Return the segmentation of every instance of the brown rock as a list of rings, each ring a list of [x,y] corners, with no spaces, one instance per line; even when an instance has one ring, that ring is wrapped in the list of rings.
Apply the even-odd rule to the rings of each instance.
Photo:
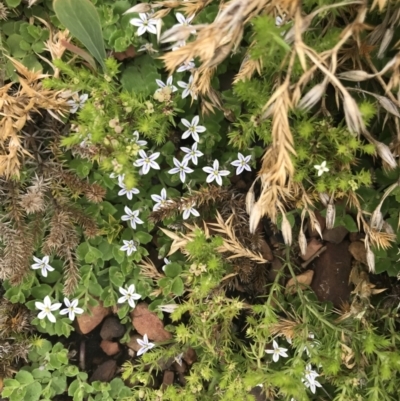
[[[263,392],[263,388],[258,386],[256,387],[254,387],[250,392],[250,394],[254,396],[255,401],[267,401],[267,398],[265,392]]]
[[[236,184],[236,188],[239,189],[245,189],[247,186],[246,182],[242,180],[239,180]]]
[[[122,337],[125,333],[125,328],[120,322],[118,318],[114,316],[110,316],[105,319],[102,325],[101,332],[100,330],[100,335],[103,340],[112,340],[113,338],[117,338]]]
[[[309,260],[323,245],[317,238],[310,238],[312,239],[308,242],[306,251],[305,255],[300,255],[301,258],[305,261]]]
[[[100,344],[100,346],[105,353],[110,356],[116,355],[119,351],[119,343],[106,340],[102,340]]]
[[[164,341],[168,340],[172,338],[172,334],[164,329],[164,324],[156,314],[148,310],[148,304],[143,302],[138,304],[134,310],[131,313],[132,324],[138,333],[142,335],[147,334],[148,338],[153,341],[158,342]]]
[[[267,242],[262,238],[261,238],[259,242],[260,250],[263,257],[265,259],[269,261],[272,261],[274,258],[274,256]]]
[[[349,234],[349,238],[351,242],[358,241],[365,238],[365,233],[359,232],[352,232]]]
[[[165,371],[164,371],[162,387],[162,388],[164,391],[166,387],[172,385],[174,381],[174,372],[172,371],[167,370]]]
[[[186,384],[186,379],[184,374],[182,373],[178,373],[178,377],[179,383],[181,386],[185,386]]]
[[[113,55],[118,61],[123,61],[123,60],[128,58],[132,58],[136,56],[136,52],[135,48],[131,45],[123,52],[113,52],[112,56]]]
[[[337,244],[341,243],[348,233],[349,233],[347,229],[343,226],[339,226],[331,229],[325,229],[323,232],[323,238],[324,240],[332,243]]]
[[[77,322],[77,331],[81,334],[86,334],[90,332],[100,324],[106,316],[108,316],[111,312],[111,308],[105,308],[100,300],[98,306],[88,306],[89,313],[85,313],[78,315],[76,320]]]
[[[311,286],[320,301],[331,301],[335,307],[339,307],[341,303],[349,300],[351,288],[348,282],[351,269],[351,255],[348,249],[349,245],[349,241],[344,241],[340,244],[326,243],[326,250],[320,257],[315,259],[312,263],[314,267],[314,277]]]
[[[321,228],[321,231],[322,233],[326,226],[326,221],[324,217],[317,211],[315,211],[315,215],[319,223]],[[310,218],[307,223],[307,227],[308,233],[310,237],[320,237],[319,233],[315,230],[313,230],[311,229],[311,225]]]
[[[197,360],[197,355],[194,349],[190,348],[188,348],[188,349],[184,354],[182,358],[189,366],[196,362]]]
[[[90,382],[95,381],[110,382],[115,375],[117,368],[117,364],[115,360],[108,360],[97,367],[90,379]]]
[[[130,341],[126,344],[128,347],[136,352],[139,351],[139,350],[141,347],[137,341],[138,339],[142,340],[144,338],[140,335],[138,334],[134,334],[130,336]]]
[[[365,244],[360,241],[356,241],[349,244],[349,251],[355,260],[356,260],[366,265],[367,265],[367,260]]]
[[[185,362],[183,361],[182,361],[180,366],[177,362],[173,362],[172,367],[176,372],[181,373],[185,373],[187,370],[187,366]]]

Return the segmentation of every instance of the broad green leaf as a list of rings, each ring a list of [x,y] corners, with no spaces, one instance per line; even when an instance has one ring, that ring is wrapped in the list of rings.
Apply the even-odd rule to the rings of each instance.
[[[32,292],[31,292],[34,297],[39,300],[42,300],[48,295],[52,292],[52,288],[48,285],[46,284],[42,284],[33,288],[32,287]]]
[[[118,263],[122,263],[125,257],[125,256],[124,252],[120,250],[120,246],[118,245],[114,245],[113,251],[113,255],[115,259]]]
[[[20,288],[16,287],[11,287],[13,288],[8,289],[5,294],[4,297],[13,303],[24,303],[25,301],[25,297],[23,293]]]
[[[60,21],[71,33],[75,37],[86,46],[89,51],[102,67],[103,69],[107,69],[104,61],[106,57],[103,38],[99,16],[95,7],[89,0],[54,0],[53,7],[57,17]]]
[[[79,372],[79,368],[77,366],[73,365],[69,365],[65,367],[63,373],[64,371],[65,376],[72,377],[76,376]]]
[[[26,55],[26,50],[21,49],[20,44],[23,40],[22,36],[17,34],[13,34],[7,38],[6,43],[10,51],[11,55],[18,58]]]
[[[8,401],[22,401],[25,399],[26,387],[24,386],[20,386],[19,388],[15,389],[14,390],[10,395],[8,399]]]
[[[88,251],[84,258],[86,263],[93,263],[98,260],[96,259],[101,259],[102,257],[103,256],[101,251],[96,248],[89,245],[88,246]]]
[[[145,96],[149,96],[153,94],[157,88],[156,79],[161,78],[158,72],[153,59],[149,56],[145,55],[140,57],[129,63],[124,71],[122,71],[121,80],[123,88],[129,92],[133,92]]]
[[[357,225],[354,220],[350,215],[345,215],[342,219],[342,223],[349,232],[358,232],[358,228]]]
[[[178,296],[182,295],[184,291],[184,285],[182,280],[180,277],[176,277],[172,285],[171,289],[174,294]]]
[[[51,386],[54,391],[58,394],[60,394],[64,393],[67,386],[67,382],[66,377],[63,373],[57,371],[53,373],[51,382]],[[71,365],[65,368],[75,368],[75,366]]]
[[[152,240],[153,236],[145,232],[139,231],[134,234],[134,238],[141,244],[146,244],[150,242]]]
[[[89,245],[86,243],[88,242],[82,242],[82,244],[80,244],[76,250],[76,256],[77,256],[79,260],[81,260],[85,259],[85,255],[87,254],[89,250]]]
[[[38,72],[39,71],[43,70],[43,66],[40,64],[35,55],[31,54],[29,55],[28,55],[21,60],[22,64],[29,69],[29,70]]]
[[[177,263],[172,263],[174,262],[167,264],[165,267],[165,272],[166,276],[173,278],[177,276],[181,273],[182,269],[180,265]]]
[[[24,396],[24,401],[36,401],[40,399],[41,397],[42,387],[40,383],[38,382],[33,382],[26,386],[26,392]]]
[[[21,0],[6,0],[6,3],[8,7],[13,8],[18,6],[21,2]]]
[[[38,368],[32,371],[32,376],[33,374],[34,379],[38,380],[49,379],[51,378],[51,373],[47,370],[42,370]]]
[[[20,385],[18,380],[12,379],[4,379],[4,387],[9,388],[18,388]]]
[[[103,290],[101,286],[96,282],[90,281],[88,285],[88,287],[89,293],[93,295],[94,296],[100,296]]]
[[[15,379],[19,381],[19,383],[24,384],[29,384],[35,381],[31,373],[27,371],[21,370],[16,374]]]
[[[120,268],[115,266],[111,266],[109,270],[109,274],[110,280],[116,287],[120,287],[123,286],[125,279],[123,274],[122,273]]]

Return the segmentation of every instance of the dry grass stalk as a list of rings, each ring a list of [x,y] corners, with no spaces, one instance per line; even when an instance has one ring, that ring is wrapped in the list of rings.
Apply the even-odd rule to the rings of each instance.
[[[219,187],[211,184],[210,186],[201,188],[197,191],[193,191],[191,195],[184,198],[178,198],[170,200],[168,204],[161,208],[157,211],[153,211],[149,216],[149,220],[156,223],[170,217],[175,216],[179,212],[188,204],[195,204],[196,208],[209,207],[215,204],[220,204],[227,201],[232,197],[232,193],[226,188]]]
[[[61,115],[63,111],[68,110],[67,100],[60,97],[60,92],[52,90],[45,90],[41,85],[40,80],[47,76],[38,72],[34,72],[30,71],[17,60],[10,58],[19,76],[19,82],[20,86],[16,92],[12,91],[12,83],[0,88],[0,143],[1,147],[0,158],[0,176],[8,178],[15,176],[19,177],[22,159],[31,155],[24,148],[19,135],[20,132],[33,113],[39,113],[41,109],[50,110]]]
[[[189,235],[191,234],[186,235],[182,233],[179,235],[169,230],[162,228],[159,229],[170,238],[174,241],[172,243],[170,249],[170,250],[167,256],[169,256],[180,250],[181,250],[183,254],[190,258],[190,254],[185,250],[186,245],[194,239],[194,235]]]
[[[281,318],[279,318],[278,322],[274,323],[269,326],[269,330],[272,336],[283,336],[291,340],[295,338],[296,328],[300,326],[302,322],[298,321]]]
[[[377,230],[372,228],[365,218],[363,214],[370,214],[363,211],[359,200],[356,193],[350,191],[348,195],[348,201],[350,205],[354,206],[357,210],[357,222],[359,230],[363,230],[366,235],[366,248],[367,250],[372,246],[384,249],[388,249],[391,245],[391,243],[396,241],[396,234],[389,231],[387,232]],[[387,195],[394,189],[393,185],[386,190]],[[372,258],[371,251],[369,255],[371,260],[371,267],[372,265]]]
[[[262,62],[261,58],[256,60],[250,57],[250,52],[252,48],[255,44],[255,42],[252,42],[249,47],[249,49],[239,69],[239,71],[236,75],[234,79],[233,84],[238,83],[236,82],[248,80],[255,74],[256,70],[260,76],[262,73]]]
[[[138,265],[141,269],[141,274],[146,277],[150,279],[155,281],[164,277],[164,275],[159,272],[150,258],[146,258]]]
[[[219,212],[217,212],[217,223],[208,223],[208,225],[212,227],[213,231],[223,234],[223,238],[224,244],[216,250],[222,253],[229,252],[233,254],[226,258],[229,260],[239,258],[246,258],[251,260],[257,263],[262,264],[269,262],[262,257],[261,253],[256,253],[241,244],[238,240],[235,234],[233,227],[233,220],[234,216],[233,213],[225,223],[223,219]]]
[[[66,50],[66,48],[62,42],[69,42],[70,38],[68,30],[54,32],[54,28],[45,20],[38,17],[35,17],[42,23],[45,25],[49,32],[49,39],[44,42],[45,48],[50,54],[53,61],[61,58]],[[38,55],[39,57],[53,68],[54,73],[54,77],[59,78],[60,70],[56,67],[50,61],[44,57]]]
[[[191,30],[195,29],[197,33],[196,39],[182,47],[161,57],[164,61],[167,69],[171,73],[177,69],[180,65],[195,58],[199,58],[201,62],[192,84],[195,88],[200,86],[199,82],[200,78],[203,74],[209,74],[211,69],[218,66],[231,52],[237,49],[242,38],[245,24],[254,16],[258,15],[266,6],[271,1],[267,0],[251,0],[247,1],[239,0],[231,0],[230,2],[223,5],[219,13],[213,23],[206,25],[194,25],[193,28],[183,27],[174,27],[164,33],[161,37],[161,42],[175,42],[179,40],[186,40],[190,34]],[[197,10],[202,8],[209,3],[206,1],[195,5],[191,2],[180,4],[185,7],[189,16]]]

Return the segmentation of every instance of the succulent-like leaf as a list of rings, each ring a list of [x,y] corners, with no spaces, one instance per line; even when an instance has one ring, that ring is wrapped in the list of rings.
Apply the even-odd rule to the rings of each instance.
[[[53,7],[57,17],[60,21],[78,40],[84,44],[89,51],[102,67],[104,70],[106,67],[104,61],[106,57],[100,19],[94,5],[88,0],[54,0]]]

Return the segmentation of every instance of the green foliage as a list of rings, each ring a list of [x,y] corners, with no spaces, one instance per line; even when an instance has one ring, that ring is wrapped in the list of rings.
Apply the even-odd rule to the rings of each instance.
[[[389,228],[373,231],[377,236],[392,235],[391,241],[400,245],[400,234],[389,234],[398,225],[400,190],[385,191],[398,181],[399,168],[390,171],[378,164],[376,142],[390,144],[397,108],[380,86],[391,78],[387,73],[378,74],[377,89],[366,80],[345,87],[356,100],[363,124],[371,131],[372,141],[349,131],[336,80],[342,70],[331,68],[332,78],[320,100],[322,108],[305,111],[296,107],[296,99],[322,82],[321,68],[315,68],[297,92],[281,93],[277,100],[287,97],[288,110],[280,111],[281,120],[276,126],[270,101],[284,81],[291,91],[311,63],[310,58],[300,59],[307,46],[324,57],[343,37],[342,23],[353,18],[358,5],[328,9],[315,15],[302,35],[303,47],[285,36],[295,27],[294,16],[280,25],[267,13],[251,18],[238,47],[210,75],[210,99],[203,92],[198,100],[182,96],[182,83],[189,83],[189,71],[175,72],[172,85],[178,89],[159,87],[170,76],[160,58],[166,50],[147,32],[140,36],[129,20],[137,14],[122,15],[132,4],[127,0],[66,0],[42,1],[29,8],[18,0],[5,0],[11,12],[8,21],[0,21],[4,81],[17,81],[13,66],[3,55],[12,56],[34,71],[58,72],[40,82],[45,90],[51,89],[87,98],[75,111],[65,109],[62,130],[30,125],[26,131],[49,133],[41,143],[47,151],[33,154],[34,166],[23,160],[21,178],[4,183],[10,194],[0,210],[5,221],[0,246],[0,256],[23,255],[25,278],[19,283],[3,280],[4,297],[14,304],[23,304],[32,314],[31,323],[37,332],[52,339],[32,337],[26,363],[12,379],[7,370],[2,396],[13,400],[51,400],[62,394],[76,401],[113,400],[230,401],[234,399],[253,401],[258,390],[277,400],[320,400],[327,392],[332,400],[395,400],[400,382],[400,345],[398,309],[393,302],[374,293],[374,284],[363,282],[369,293],[360,295],[359,285],[352,295],[352,305],[338,314],[331,304],[319,302],[311,290],[296,284],[294,293],[286,292],[283,284],[303,271],[297,267],[297,244],[291,249],[274,240],[274,262],[283,262],[274,279],[266,275],[269,265],[259,263],[258,234],[248,233],[248,218],[242,198],[257,175],[249,172],[234,177],[232,162],[238,158],[238,151],[252,158],[248,165],[260,176],[254,187],[255,195],[270,187],[270,167],[259,170],[269,145],[280,146],[283,136],[277,136],[288,124],[294,152],[289,152],[294,174],[282,182],[297,185],[291,194],[281,182],[275,203],[282,202],[294,238],[305,225],[303,211],[306,207],[327,217],[326,202],[320,202],[320,195],[344,202],[336,205],[335,227],[344,226],[351,234],[367,229],[378,205]],[[130,323],[131,305],[117,301],[130,285],[151,310],[164,320],[172,337],[139,357],[126,359],[121,375],[107,383],[89,382],[87,373],[80,371],[68,350],[57,338],[69,339],[74,328],[70,319],[54,310],[55,324],[47,318],[39,319],[36,303],[49,296],[52,302],[62,302],[71,275],[76,281],[68,296],[77,300],[86,313],[95,305],[109,306],[129,329],[121,342],[128,341],[133,330]],[[61,58],[51,59],[44,45],[53,30],[66,28],[98,61],[103,71],[93,71],[67,50]],[[183,184],[178,174],[169,174],[175,159],[182,160],[190,139],[181,139],[187,125],[196,115],[204,129],[197,145],[203,154]],[[48,171],[49,184],[41,195],[49,206],[33,216],[20,200],[28,193],[34,175]],[[385,273],[384,280],[399,275],[397,246],[372,246],[377,274]],[[183,356],[187,368],[184,381],[159,388],[155,378]],[[231,173],[220,190],[207,185],[204,167],[211,166],[214,160]],[[239,254],[227,248],[227,228],[215,232],[215,211],[235,216],[241,223],[232,228],[231,240]],[[42,239],[55,228],[72,242],[66,255]],[[159,168],[143,174],[136,164],[142,151],[158,155]],[[218,2],[210,2],[196,16],[196,23],[211,23],[221,13]],[[40,270],[28,270],[32,256],[47,256],[53,269],[45,278]],[[312,368],[322,389],[308,389],[304,383],[306,370]],[[8,243],[16,247],[19,233],[25,233],[22,252],[11,252],[6,242],[7,229],[14,230]],[[232,82],[241,67],[248,61],[259,63],[254,72]],[[333,1],[303,1],[301,13],[309,13]],[[385,62],[367,47],[359,65],[370,59],[382,69]],[[184,219],[182,206],[190,204],[200,212],[199,220]],[[348,48],[343,48],[331,58],[347,69]],[[168,201],[154,211],[154,197],[165,188]],[[171,8],[163,19],[163,31],[177,24]],[[288,353],[275,361],[271,352],[275,342]],[[141,222],[134,226],[126,219],[127,209],[137,212]],[[283,229],[281,209],[271,225],[273,231]],[[381,24],[379,11],[371,11],[369,23]],[[221,108],[207,115],[210,100]],[[329,171],[319,175],[317,167],[325,162]],[[353,43],[369,43],[363,32]],[[135,248],[131,253],[123,248],[127,241]],[[171,252],[163,267],[158,261]],[[261,290],[247,287],[258,282]],[[2,340],[21,340],[10,335]],[[196,67],[203,61],[195,58]]]
[[[104,61],[106,57],[100,21],[97,11],[93,4],[88,0],[54,0],[53,5],[54,11],[57,17],[60,21],[71,33],[73,35],[85,45],[93,56],[99,62],[104,70],[106,67]]]

